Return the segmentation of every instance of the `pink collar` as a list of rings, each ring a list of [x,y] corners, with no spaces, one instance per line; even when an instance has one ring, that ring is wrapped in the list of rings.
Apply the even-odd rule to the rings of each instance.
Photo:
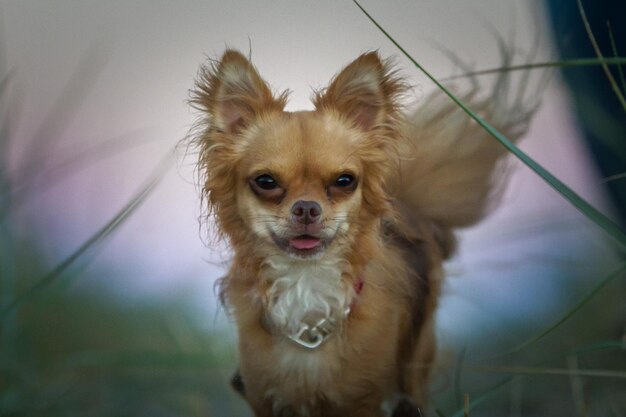
[[[354,310],[357,303],[358,296],[360,295],[363,289],[364,285],[364,280],[362,276],[359,276],[353,285],[354,287],[355,292],[355,296],[351,303],[351,304],[348,310],[347,316],[351,315]]]
[[[356,295],[360,295],[364,285],[364,280],[362,276],[359,276],[355,282],[354,283],[354,288]]]

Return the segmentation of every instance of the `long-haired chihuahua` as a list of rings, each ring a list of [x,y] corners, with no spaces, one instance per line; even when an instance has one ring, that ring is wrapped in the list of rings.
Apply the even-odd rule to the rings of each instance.
[[[376,52],[364,53],[338,73],[326,88],[314,93],[314,111],[285,112],[287,93],[275,94],[247,58],[237,51],[227,50],[220,60],[201,67],[190,102],[201,111],[202,118],[194,140],[198,146],[203,198],[220,234],[232,247],[233,257],[229,272],[221,283],[221,295],[236,321],[239,338],[240,367],[234,382],[258,417],[283,416],[381,416],[386,414],[417,416],[426,402],[429,368],[435,357],[434,316],[443,276],[442,263],[455,251],[454,229],[473,224],[484,215],[500,172],[499,163],[507,152],[445,96],[435,94],[424,99],[413,112],[400,106],[408,85]],[[474,88],[462,97],[512,140],[517,139],[526,129],[534,108],[522,108],[498,87],[485,97]]]

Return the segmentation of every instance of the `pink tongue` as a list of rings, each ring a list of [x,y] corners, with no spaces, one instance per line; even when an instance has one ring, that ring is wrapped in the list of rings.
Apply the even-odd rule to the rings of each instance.
[[[290,240],[291,245],[295,248],[300,250],[307,249],[311,249],[317,247],[320,243],[320,239],[308,236],[300,236]]]

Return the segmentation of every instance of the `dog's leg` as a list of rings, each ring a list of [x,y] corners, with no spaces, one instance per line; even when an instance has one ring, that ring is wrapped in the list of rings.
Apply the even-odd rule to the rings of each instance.
[[[432,365],[435,359],[435,347],[436,345],[434,333],[434,325],[431,317],[424,324],[420,332],[413,355],[412,359],[406,366],[404,378],[405,378],[404,391],[408,398],[412,398],[415,403],[422,405],[427,404],[428,394],[428,382]]]

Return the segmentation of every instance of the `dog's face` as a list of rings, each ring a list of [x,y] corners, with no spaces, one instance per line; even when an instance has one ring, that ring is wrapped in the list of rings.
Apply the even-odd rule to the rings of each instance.
[[[364,175],[362,160],[355,145],[361,138],[362,132],[335,117],[317,112],[281,114],[256,124],[249,137],[237,171],[237,207],[241,218],[253,234],[292,256],[301,257],[315,256],[346,243],[350,236],[351,226],[358,223],[363,201],[360,183]]]
[[[317,258],[328,252],[338,253],[354,242],[357,235],[372,227],[389,208],[388,199],[384,189],[387,172],[393,158],[395,98],[401,87],[374,53],[363,55],[338,74],[329,87],[315,97],[316,111],[289,113],[284,111],[285,95],[275,97],[247,59],[238,53],[229,50],[217,65],[205,70],[198,84],[194,102],[207,112],[209,126],[201,139],[202,161],[206,174],[205,189],[210,206],[215,212],[220,229],[229,237],[234,245],[252,242],[267,255],[278,252],[299,258]]]

